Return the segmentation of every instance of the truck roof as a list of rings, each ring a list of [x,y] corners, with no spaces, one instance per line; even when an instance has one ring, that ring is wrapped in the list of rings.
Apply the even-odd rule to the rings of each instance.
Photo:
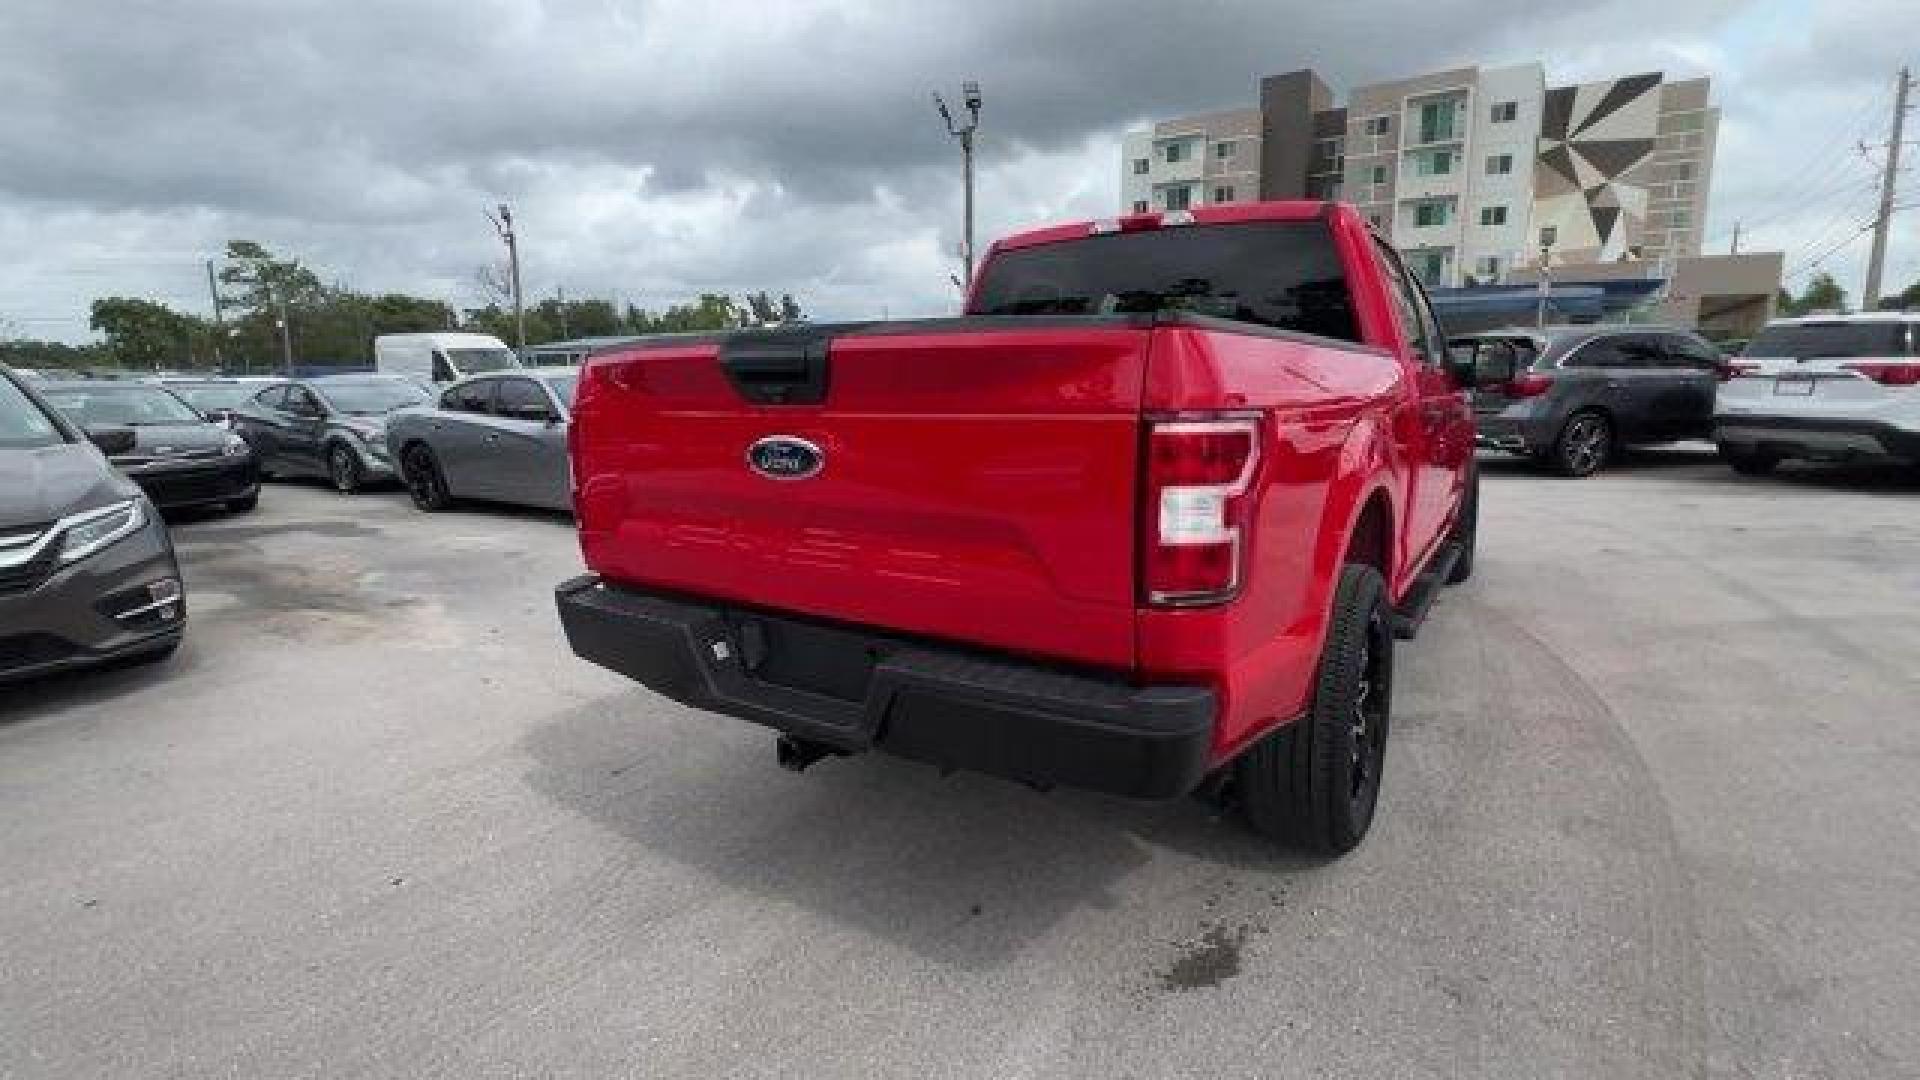
[[[1253,221],[1296,221],[1309,220],[1328,213],[1339,204],[1323,200],[1282,200],[1196,207],[1190,210],[1126,214],[1111,218],[1086,220],[1039,228],[1006,236],[990,246],[988,254],[1081,238],[1099,233],[1149,230],[1167,226],[1220,224]]]

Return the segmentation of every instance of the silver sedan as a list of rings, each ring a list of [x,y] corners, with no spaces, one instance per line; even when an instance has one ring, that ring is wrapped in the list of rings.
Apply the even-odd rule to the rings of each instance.
[[[413,502],[423,511],[440,511],[463,499],[509,503],[560,510],[572,508],[567,437],[577,371],[557,369],[490,373],[462,380],[444,388],[433,402],[394,413],[387,424],[386,440]]]

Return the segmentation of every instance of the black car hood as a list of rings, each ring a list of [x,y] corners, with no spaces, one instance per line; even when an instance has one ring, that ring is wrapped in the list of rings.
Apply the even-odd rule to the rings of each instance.
[[[131,483],[112,470],[91,445],[71,443],[36,449],[0,448],[0,529],[47,524],[60,518],[129,498],[134,490]]]

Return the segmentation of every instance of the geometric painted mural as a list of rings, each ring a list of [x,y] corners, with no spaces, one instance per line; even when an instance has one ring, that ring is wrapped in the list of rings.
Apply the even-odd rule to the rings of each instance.
[[[1614,261],[1640,245],[1646,222],[1653,155],[1659,125],[1661,74],[1654,73],[1546,91],[1534,181],[1534,225],[1555,229],[1554,260]]]

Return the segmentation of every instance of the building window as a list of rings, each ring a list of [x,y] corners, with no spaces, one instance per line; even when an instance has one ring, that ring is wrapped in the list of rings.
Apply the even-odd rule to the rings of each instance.
[[[1485,171],[1487,175],[1507,175],[1513,171],[1513,155],[1509,154],[1489,155],[1486,160]]]
[[[1391,118],[1388,114],[1368,118],[1365,127],[1366,134],[1377,137],[1389,134],[1391,127]]]
[[[1145,200],[1135,200],[1132,205],[1132,212],[1137,214],[1149,212],[1149,203]]]
[[[1382,228],[1384,224],[1382,215],[1375,213],[1368,213],[1367,220],[1370,226],[1377,230]]]
[[[1517,101],[1495,102],[1491,108],[1491,122],[1496,124],[1514,122],[1517,118]]]
[[[1454,156],[1452,152],[1443,150],[1421,153],[1415,156],[1415,171],[1418,176],[1441,176],[1450,175]]]
[[[1162,195],[1163,209],[1169,211],[1181,211],[1189,209],[1191,205],[1191,191],[1190,187],[1182,185],[1169,187],[1164,190]]]
[[[1677,181],[1692,181],[1695,177],[1695,166],[1693,162],[1683,162],[1674,162],[1670,167],[1670,179]]]
[[[1449,219],[1447,203],[1439,201],[1416,203],[1414,217],[1414,225],[1421,228],[1446,226]]]
[[[1186,159],[1186,147],[1184,143],[1176,142],[1167,144],[1164,148],[1164,159],[1168,164],[1178,163]]]
[[[1485,226],[1501,226],[1507,223],[1507,207],[1503,205],[1483,206],[1480,213],[1480,225]]]
[[[1424,102],[1419,106],[1419,143],[1430,143],[1452,140],[1455,136],[1455,120],[1458,106],[1455,100],[1436,100]]]
[[[1235,155],[1237,147],[1236,140],[1222,140],[1214,144],[1214,156],[1218,159],[1228,159]]]
[[[1235,197],[1235,188],[1231,186],[1215,186],[1213,193],[1213,202],[1218,203],[1227,203],[1233,201]]]
[[[1147,158],[1135,158],[1132,162],[1132,173],[1135,175],[1147,175],[1150,169],[1150,160]]]
[[[1485,282],[1497,282],[1500,274],[1500,260],[1496,257],[1482,257],[1477,260],[1475,266],[1475,276]]]
[[[1370,173],[1371,183],[1375,185],[1385,185],[1388,181],[1388,170],[1386,166],[1380,165],[1376,165],[1371,168]]]

